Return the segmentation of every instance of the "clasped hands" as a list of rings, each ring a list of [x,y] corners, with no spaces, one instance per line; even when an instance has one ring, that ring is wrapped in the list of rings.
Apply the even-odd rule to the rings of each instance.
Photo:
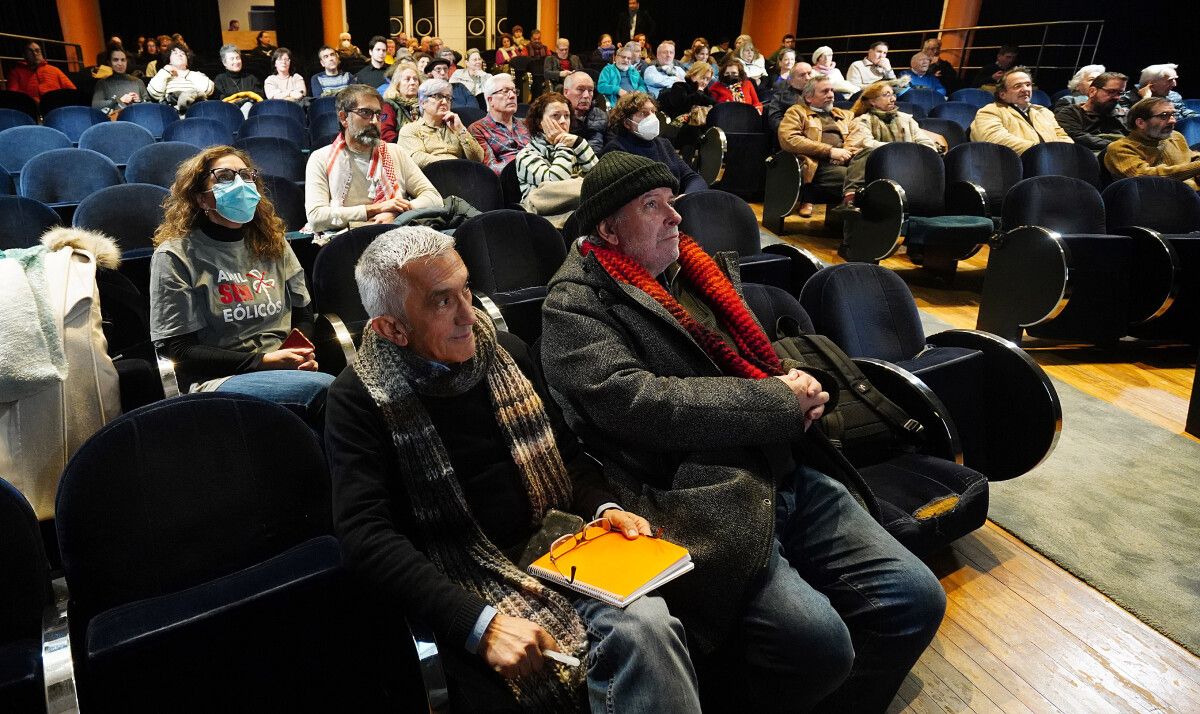
[[[811,375],[801,370],[793,368],[786,373],[775,377],[785,383],[796,397],[804,411],[804,429],[806,430],[818,419],[823,415],[825,406],[830,398],[829,392],[823,390],[820,382]]]

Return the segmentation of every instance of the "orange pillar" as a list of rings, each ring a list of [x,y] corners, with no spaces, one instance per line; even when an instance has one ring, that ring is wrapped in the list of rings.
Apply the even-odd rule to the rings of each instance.
[[[967,27],[977,25],[979,16],[982,0],[945,0],[940,27],[944,28]],[[951,63],[954,67],[959,68],[967,61],[963,49],[966,45],[968,37],[966,32],[942,32],[941,37],[942,48],[941,57]]]
[[[323,27],[323,35],[325,44],[336,49],[339,45],[339,35],[346,29],[343,0],[321,0]]]
[[[70,71],[76,71],[84,66],[91,65],[105,46],[98,0],[56,0],[63,37],[66,42],[81,44],[82,57],[71,57],[72,50],[68,49],[68,58],[78,63],[71,66]]]
[[[559,0],[538,0],[538,23],[537,27],[542,33],[542,42],[553,51],[558,35]],[[582,45],[578,41],[573,49],[577,55]],[[527,29],[526,37],[530,36],[532,31]]]
[[[764,55],[769,55],[780,46],[780,41],[785,34],[795,34],[798,22],[799,2],[779,2],[775,0],[747,0],[744,7],[742,26],[742,33],[750,35],[758,48]]]

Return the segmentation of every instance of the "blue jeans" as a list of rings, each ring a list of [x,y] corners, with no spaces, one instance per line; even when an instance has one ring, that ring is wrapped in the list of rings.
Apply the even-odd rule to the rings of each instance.
[[[267,370],[230,376],[214,391],[243,394],[256,397],[283,405],[295,413],[319,433],[323,431],[324,409],[327,390],[335,377],[326,373],[297,370]]]
[[[586,660],[589,703],[593,714],[631,713],[662,714],[673,712],[692,714],[701,710],[697,689],[697,678],[688,652],[682,624],[670,614],[664,599],[655,595],[647,595],[636,600],[623,609],[586,597],[579,598],[574,604],[587,626],[590,646]]]
[[[794,473],[794,485],[779,492],[776,526],[777,546],[766,569],[754,585],[741,626],[747,693],[762,711],[805,711],[815,708],[839,712],[882,712],[888,707],[905,676],[935,635],[945,610],[945,594],[936,577],[858,505],[839,481],[803,466]]]

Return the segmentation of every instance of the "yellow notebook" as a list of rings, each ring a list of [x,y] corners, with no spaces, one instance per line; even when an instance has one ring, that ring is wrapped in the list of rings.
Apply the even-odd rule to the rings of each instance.
[[[617,607],[624,607],[641,596],[695,568],[689,553],[685,548],[660,538],[641,536],[629,541],[620,531],[608,531],[598,526],[588,525],[585,539],[565,544],[551,550],[556,558],[552,562],[550,551],[532,563],[528,570],[533,575],[565,586]]]

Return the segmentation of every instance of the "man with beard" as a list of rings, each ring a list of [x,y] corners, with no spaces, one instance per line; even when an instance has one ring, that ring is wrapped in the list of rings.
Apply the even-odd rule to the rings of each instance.
[[[566,77],[563,86],[563,93],[570,103],[571,115],[571,126],[570,133],[581,137],[591,145],[594,152],[599,156],[605,144],[610,137],[607,131],[607,112],[594,104],[595,85],[590,76],[585,71],[576,71]]]
[[[1181,133],[1174,130],[1178,118],[1175,106],[1170,98],[1153,96],[1139,101],[1130,109],[1126,119],[1129,135],[1110,143],[1105,155],[1105,165],[1114,177],[1159,176],[1183,181],[1193,189],[1198,189],[1196,177],[1200,175],[1200,152],[1190,149]]]
[[[1001,144],[1021,154],[1039,143],[1059,141],[1073,143],[1071,139],[1057,122],[1051,109],[1031,103],[1033,86],[1030,72],[1025,67],[1016,67],[1004,73],[998,80],[994,94],[996,101],[980,108],[970,126],[971,140]]]
[[[357,84],[348,87],[337,94],[336,107],[342,130],[331,145],[312,151],[307,164],[305,190],[305,209],[311,229],[317,231],[341,231],[355,222],[388,223],[408,209],[442,206],[442,197],[411,159],[395,144],[381,142],[379,121],[383,100],[373,87]]]
[[[814,74],[805,85],[799,101],[786,111],[778,128],[778,137],[782,149],[800,157],[803,184],[812,185],[824,196],[842,195],[844,203],[852,203],[853,193],[843,194],[848,168],[858,151],[845,146],[854,117],[849,111],[833,106],[835,93],[832,83],[826,75]],[[798,215],[803,218],[810,218],[813,212],[813,203],[801,202]]]
[[[1070,104],[1060,107],[1054,114],[1061,128],[1075,141],[1097,153],[1116,140],[1126,135],[1127,129],[1115,113],[1120,97],[1125,90],[1127,79],[1126,75],[1115,72],[1105,72],[1098,75],[1086,88],[1087,98],[1082,104]]]

